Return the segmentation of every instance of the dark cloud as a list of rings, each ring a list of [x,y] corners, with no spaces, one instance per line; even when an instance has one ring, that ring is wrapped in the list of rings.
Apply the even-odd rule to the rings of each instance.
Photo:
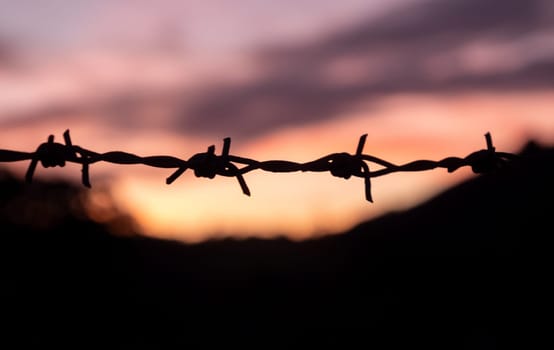
[[[8,69],[12,68],[15,64],[17,60],[17,51],[13,43],[7,40],[0,37],[0,69],[4,69],[4,68]]]
[[[536,31],[544,27],[553,27],[552,14],[545,10],[548,6],[545,0],[434,0],[421,2],[404,8],[399,8],[377,20],[359,24],[318,42],[313,45],[295,50],[267,51],[273,57],[281,55],[288,56],[292,54],[314,59],[326,58],[347,53],[359,53],[402,45],[423,45],[427,47],[435,47],[439,44],[444,45],[456,45],[474,38],[487,37],[512,37]]]
[[[226,136],[246,138],[287,126],[312,123],[337,117],[355,108],[362,102],[367,103],[393,93],[429,92],[434,93],[471,91],[477,89],[500,90],[507,89],[516,90],[554,88],[554,48],[545,50],[546,54],[531,54],[528,44],[518,46],[520,42],[547,32],[554,36],[554,4],[549,0],[429,0],[398,8],[379,19],[363,21],[312,42],[286,47],[266,47],[254,54],[262,72],[255,80],[245,83],[213,84],[198,88],[194,95],[177,90],[165,91],[142,90],[132,87],[108,98],[61,102],[36,110],[11,116],[3,115],[2,125],[46,120],[63,122],[76,116],[90,115],[109,123],[115,128],[132,129],[170,127],[177,131],[209,135],[217,138]],[[493,51],[496,44],[512,47],[508,52],[517,55],[515,63],[503,64],[515,57],[499,57],[503,61],[489,63],[484,67],[468,67],[460,52],[476,42],[486,42],[492,45],[488,50]],[[153,107],[162,109],[173,117],[163,121],[156,120],[146,112]],[[0,40],[0,68],[4,57],[12,57],[13,48]]]
[[[355,107],[357,103],[395,92],[436,92],[478,89],[522,89],[551,87],[554,80],[553,61],[526,60],[510,69],[479,70],[479,74],[465,69],[455,53],[476,40],[509,43],[554,29],[554,16],[546,1],[532,0],[454,0],[442,1],[434,0],[421,2],[411,6],[400,8],[377,20],[364,22],[330,36],[302,46],[268,48],[259,53],[259,62],[266,71],[257,80],[250,83],[207,88],[179,111],[177,126],[191,132],[219,135],[223,134],[247,136],[263,133],[276,128],[332,118]],[[329,77],[329,72],[342,60],[347,69],[357,66],[346,83]],[[447,63],[446,75],[437,77],[435,71],[446,68],[434,67],[437,56]]]
[[[158,110],[164,108],[173,111],[180,95],[178,91],[124,91],[105,98],[86,98],[64,101],[52,102],[30,110],[3,114],[0,120],[0,126],[11,126],[28,125],[28,123],[45,122],[63,125],[75,119],[92,118],[97,122],[103,121],[114,127],[130,131],[139,129],[168,127],[163,123],[161,123],[148,113],[153,109]]]

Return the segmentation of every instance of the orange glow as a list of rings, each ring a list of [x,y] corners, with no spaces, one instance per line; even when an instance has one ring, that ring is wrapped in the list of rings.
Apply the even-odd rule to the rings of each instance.
[[[92,183],[108,176],[117,203],[136,217],[149,235],[188,241],[195,241],[229,235],[269,237],[284,235],[292,239],[301,239],[344,230],[362,220],[415,205],[425,199],[472,175],[467,168],[450,175],[443,169],[420,173],[395,174],[373,179],[374,204],[366,203],[363,197],[363,181],[357,178],[347,181],[322,173],[276,174],[257,172],[247,174],[246,179],[252,191],[252,198],[242,195],[234,178],[198,179],[188,173],[169,187],[163,181],[170,171],[139,166],[98,165],[92,168]],[[376,108],[365,110],[363,106],[356,112],[337,120],[306,127],[285,129],[251,141],[233,140],[232,153],[261,160],[276,159],[308,161],[333,152],[354,152],[360,134],[369,133],[365,152],[398,163],[421,159],[437,160],[447,156],[462,156],[485,147],[484,132],[491,131],[498,150],[517,152],[530,137],[546,144],[554,140],[554,118],[547,117],[554,112],[551,102],[554,93],[546,92],[538,94],[480,94],[437,98],[426,95],[407,95],[387,98]],[[203,152],[209,143],[220,147],[220,141],[176,135],[169,132],[151,132],[132,135],[96,124],[92,125],[71,125],[74,142],[93,149],[104,151],[119,149],[141,154],[169,154],[186,158],[197,152]],[[46,124],[35,129],[27,127],[2,132],[2,148],[18,146],[22,149],[31,150],[51,131]],[[78,179],[79,171],[73,167],[66,170],[39,169],[38,176],[48,177],[54,174]],[[33,136],[21,138],[22,134]]]

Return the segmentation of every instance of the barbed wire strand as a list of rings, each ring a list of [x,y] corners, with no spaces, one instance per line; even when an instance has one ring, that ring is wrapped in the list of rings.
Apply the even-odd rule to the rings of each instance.
[[[64,143],[54,142],[54,135],[50,135],[46,142],[39,145],[35,152],[28,152],[0,149],[0,162],[14,162],[31,160],[25,176],[26,182],[31,183],[39,161],[44,168],[59,166],[63,168],[67,162],[81,164],[81,181],[84,186],[90,188],[90,165],[100,162],[104,162],[123,165],[140,164],[151,167],[175,169],[173,173],[165,179],[169,186],[189,169],[193,171],[195,176],[212,179],[218,176],[235,177],[245,195],[250,196],[251,192],[244,178],[244,174],[258,170],[276,173],[305,172],[329,172],[332,176],[347,179],[353,177],[364,178],[365,200],[373,202],[371,191],[371,178],[382,176],[397,172],[425,171],[443,167],[450,173],[464,166],[470,166],[473,172],[478,174],[494,171],[506,166],[509,162],[519,159],[517,155],[505,152],[497,152],[493,144],[491,135],[488,131],[485,135],[487,148],[472,153],[463,158],[455,157],[448,157],[438,161],[426,160],[418,160],[400,165],[395,164],[374,156],[362,153],[368,134],[360,135],[355,154],[350,154],[346,152],[332,153],[315,160],[304,163],[285,160],[272,160],[260,161],[230,154],[231,138],[224,138],[221,154],[215,155],[216,145],[210,145],[206,152],[195,154],[186,160],[166,155],[144,157],[121,151],[112,151],[104,153],[95,152],[72,143],[69,130],[63,133]],[[377,164],[382,169],[371,171],[368,162]]]

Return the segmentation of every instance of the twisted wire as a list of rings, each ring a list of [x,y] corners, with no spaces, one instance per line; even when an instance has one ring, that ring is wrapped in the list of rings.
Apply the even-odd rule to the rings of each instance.
[[[31,183],[39,161],[44,168],[60,166],[64,167],[67,162],[81,164],[81,183],[90,189],[90,165],[100,162],[104,162],[123,165],[140,164],[151,167],[173,169],[173,173],[166,178],[166,184],[170,185],[189,169],[193,171],[195,176],[212,179],[218,176],[235,177],[245,195],[250,196],[251,192],[244,178],[245,174],[258,170],[276,173],[303,172],[328,172],[335,177],[346,179],[353,177],[363,178],[365,199],[372,203],[371,178],[378,177],[397,172],[425,171],[443,167],[450,173],[469,165],[475,174],[491,172],[504,167],[510,162],[518,159],[517,155],[505,152],[497,152],[493,145],[491,133],[485,134],[487,148],[476,151],[464,157],[448,157],[438,161],[426,160],[418,160],[398,165],[374,156],[362,153],[368,134],[361,135],[355,153],[351,154],[346,152],[331,153],[315,160],[303,163],[285,160],[272,160],[260,161],[230,154],[231,138],[224,138],[221,154],[217,156],[215,145],[209,146],[206,152],[198,153],[185,160],[173,156],[159,155],[145,157],[122,151],[112,151],[104,153],[95,152],[72,143],[69,130],[63,133],[64,143],[54,142],[54,135],[49,135],[47,141],[40,144],[34,152],[25,152],[0,149],[0,162],[30,161],[25,177],[26,181]],[[372,171],[368,163],[375,163],[383,168]]]

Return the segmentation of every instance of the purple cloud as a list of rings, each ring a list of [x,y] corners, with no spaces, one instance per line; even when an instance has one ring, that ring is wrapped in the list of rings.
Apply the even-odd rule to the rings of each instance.
[[[547,11],[548,2],[536,0],[525,1],[513,0],[452,0],[448,1],[426,1],[396,10],[377,20],[354,24],[351,28],[302,46],[265,48],[258,53],[258,61],[265,71],[256,81],[243,84],[220,86],[215,85],[204,90],[193,102],[189,101],[182,108],[176,122],[177,127],[198,133],[219,135],[226,134],[246,136],[259,134],[278,128],[336,117],[354,107],[358,102],[371,100],[387,94],[401,92],[429,92],[460,91],[476,89],[523,89],[552,87],[554,64],[550,57],[528,61],[523,57],[520,64],[509,69],[495,70],[467,71],[456,59],[460,50],[478,40],[510,44],[554,29],[554,11]],[[353,77],[346,83],[328,78],[329,71],[338,62],[349,59],[356,62]],[[434,75],[433,58],[453,56],[446,76],[439,79]]]

